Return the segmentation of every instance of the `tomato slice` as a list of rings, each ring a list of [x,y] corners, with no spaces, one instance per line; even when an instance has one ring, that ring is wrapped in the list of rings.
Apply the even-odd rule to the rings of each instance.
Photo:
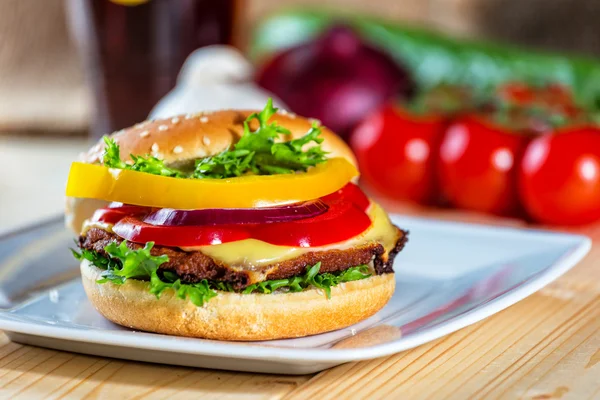
[[[330,209],[325,214],[312,218],[284,223],[270,224],[262,224],[252,229],[251,237],[260,240],[277,245],[299,247],[315,247],[343,241],[358,235],[371,226],[371,221],[368,215],[354,204],[348,201],[341,201],[330,204]]]
[[[159,245],[167,246],[188,247],[213,245],[252,238],[276,245],[299,247],[310,247],[321,246],[346,240],[360,234],[370,227],[372,222],[365,212],[371,202],[356,185],[349,184],[340,190],[322,198],[329,207],[328,211],[318,216],[294,221],[258,224],[233,224],[194,226],[159,226],[142,222],[143,218],[150,209],[142,207],[135,207],[126,210],[135,212],[127,215],[117,207],[98,210],[95,216],[104,222],[113,223],[113,232],[124,239],[132,242],[141,243],[152,241]]]
[[[333,193],[328,195],[321,198],[325,203],[330,204],[330,203],[342,200],[342,199],[350,202],[357,206],[359,209],[364,211],[368,208],[370,204],[370,200],[358,186],[349,182],[348,184],[341,189]]]
[[[239,227],[223,225],[219,226],[179,226],[175,227],[157,226],[145,223],[136,217],[126,217],[117,222],[113,227],[113,232],[122,238],[132,242],[141,243],[146,243],[151,241],[158,245],[188,247],[196,246],[213,245],[246,239],[250,238],[250,232],[240,225]]]
[[[145,215],[151,211],[151,208],[145,207],[136,206],[128,205],[118,205],[112,204],[106,208],[102,208],[95,211],[91,218],[91,222],[102,222],[112,224],[114,224],[118,222],[122,219],[128,216],[141,216]]]
[[[331,205],[328,212],[319,216],[297,221],[267,224],[226,225],[210,226],[157,226],[145,223],[136,217],[126,217],[122,219],[113,226],[113,231],[119,236],[131,242],[142,243],[153,241],[158,245],[169,246],[188,247],[213,245],[252,238],[276,245],[299,247],[308,247],[321,246],[349,239],[365,231],[371,224],[370,218],[355,205],[347,201],[340,201]]]

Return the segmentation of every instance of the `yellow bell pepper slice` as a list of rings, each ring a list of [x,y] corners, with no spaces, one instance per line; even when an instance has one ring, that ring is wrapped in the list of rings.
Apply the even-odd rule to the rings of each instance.
[[[70,197],[91,198],[137,205],[164,208],[187,209],[226,208],[255,208],[311,200],[330,194],[341,188],[359,173],[356,168],[344,158],[333,158],[302,173],[274,175],[252,175],[222,179],[192,179],[167,177],[135,171],[108,168],[102,165],[72,162],[65,194]]]

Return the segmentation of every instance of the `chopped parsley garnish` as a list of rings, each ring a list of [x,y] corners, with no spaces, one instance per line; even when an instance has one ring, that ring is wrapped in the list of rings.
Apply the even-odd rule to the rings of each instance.
[[[326,152],[322,150],[320,145],[323,140],[320,136],[321,130],[315,122],[305,135],[297,139],[285,142],[275,142],[282,135],[289,135],[290,131],[275,123],[267,123],[278,110],[273,107],[272,99],[269,99],[265,108],[259,113],[254,113],[248,117],[244,123],[244,132],[241,138],[232,148],[214,156],[205,158],[197,161],[193,177],[198,178],[224,178],[240,176],[249,173],[260,175],[279,174],[291,173],[297,171],[305,171],[309,167],[325,161]],[[249,125],[255,118],[259,124],[257,131],[251,131]],[[311,142],[317,144],[303,151],[303,147]]]
[[[103,158],[103,164],[110,168],[124,169],[148,173],[162,176],[184,178],[188,176],[183,172],[166,166],[163,160],[161,160],[151,155],[141,156],[130,155],[132,162],[130,165],[120,159],[120,147],[115,141],[115,140],[108,137],[104,137],[104,141],[106,146]]]
[[[72,249],[74,256],[79,260],[86,259],[96,266],[103,270],[101,279],[96,282],[102,284],[109,282],[119,285],[124,283],[129,279],[149,280],[149,291],[158,298],[166,289],[172,289],[180,299],[188,299],[197,306],[201,306],[212,298],[217,296],[217,291],[236,292],[230,283],[204,280],[197,283],[182,283],[178,276],[170,271],[159,271],[159,266],[168,261],[168,255],[153,256],[149,253],[153,246],[153,242],[148,242],[143,249],[131,250],[124,240],[119,246],[114,242],[105,247],[106,256],[94,251],[84,249],[79,253]],[[341,283],[364,279],[371,276],[367,265],[361,265],[336,273],[319,273],[321,266],[320,262],[311,267],[307,267],[303,275],[285,279],[263,281],[249,286],[242,291],[243,294],[258,293],[271,293],[277,290],[292,292],[300,292],[312,286],[323,290],[329,299],[331,295],[331,288]]]
[[[299,292],[311,286],[313,286],[324,290],[328,298],[331,298],[331,288],[343,282],[354,281],[364,279],[371,276],[368,267],[364,265],[353,267],[338,273],[319,273],[321,264],[320,262],[311,267],[308,267],[304,275],[278,280],[269,280],[253,284],[244,289],[242,293],[249,294],[254,292],[265,293],[271,293],[276,290],[284,288],[291,292]]]
[[[114,139],[105,136],[104,141],[106,146],[102,161],[106,167],[131,170],[169,177],[186,178],[223,178],[236,177],[247,174],[264,175],[292,173],[298,171],[305,171],[310,167],[326,161],[326,152],[321,149],[322,140],[320,127],[315,123],[306,134],[299,138],[283,142],[278,141],[281,135],[289,135],[290,131],[275,123],[267,123],[277,111],[270,98],[262,112],[250,115],[244,122],[244,131],[239,141],[230,148],[214,156],[196,160],[194,172],[187,172],[166,166],[164,161],[153,156],[149,155],[142,156],[130,155],[131,161],[127,163],[121,160],[119,146]],[[259,124],[258,130],[251,131],[249,125],[255,118]],[[314,145],[303,151],[304,146],[312,143]]]

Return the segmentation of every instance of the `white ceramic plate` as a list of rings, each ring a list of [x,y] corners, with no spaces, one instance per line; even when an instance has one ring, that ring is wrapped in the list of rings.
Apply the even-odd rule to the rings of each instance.
[[[263,342],[239,343],[194,339],[131,331],[108,322],[97,313],[87,300],[77,275],[76,263],[67,251],[72,239],[58,219],[0,239],[0,315],[0,327],[16,342],[111,357],[188,366],[258,372],[301,374],[316,372],[342,363],[385,356],[411,348],[448,334],[485,318],[519,301],[543,287],[573,267],[589,250],[591,243],[587,237],[530,230],[520,230],[461,224],[394,216],[394,223],[410,231],[410,241],[395,261],[397,289],[390,303],[374,317],[346,329],[304,338]]]

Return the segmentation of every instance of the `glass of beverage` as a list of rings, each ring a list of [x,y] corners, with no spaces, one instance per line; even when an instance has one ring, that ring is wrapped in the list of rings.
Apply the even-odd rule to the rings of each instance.
[[[93,122],[91,128],[92,137],[96,139],[103,135],[132,125],[146,119],[155,103],[174,87],[177,75],[187,56],[197,48],[214,44],[231,44],[232,40],[236,0],[69,0],[68,5],[73,34],[80,49],[94,97]]]

